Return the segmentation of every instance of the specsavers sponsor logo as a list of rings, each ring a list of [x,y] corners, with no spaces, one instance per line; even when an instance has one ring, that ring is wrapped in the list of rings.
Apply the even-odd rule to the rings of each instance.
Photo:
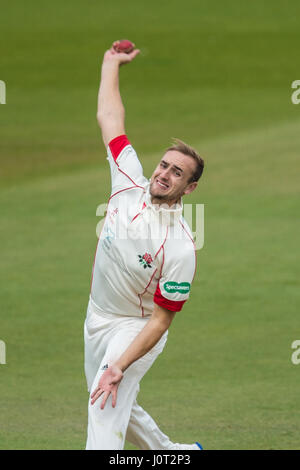
[[[169,281],[171,282],[166,282],[164,285],[164,289],[169,293],[177,293],[185,294],[189,292],[190,290],[190,283],[186,282],[176,283],[178,282]]]

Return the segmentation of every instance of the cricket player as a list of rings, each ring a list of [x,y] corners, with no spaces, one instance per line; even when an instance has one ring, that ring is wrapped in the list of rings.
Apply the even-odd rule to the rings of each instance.
[[[135,401],[139,390],[139,383],[163,349],[167,339],[168,330],[177,312],[181,310],[189,295],[196,268],[196,255],[192,234],[182,215],[182,197],[194,191],[203,170],[204,162],[197,152],[179,140],[165,152],[154,171],[150,181],[144,176],[142,166],[125,132],[125,113],[119,90],[119,70],[121,65],[131,62],[140,52],[137,48],[130,53],[117,52],[112,48],[104,53],[99,91],[97,117],[101,130],[111,170],[112,187],[105,220],[97,246],[92,274],[91,289],[84,328],[85,346],[85,372],[90,396],[88,410],[88,428],[86,450],[119,450],[124,448],[125,439],[144,450],[201,450],[201,444],[181,444],[172,442],[158,427],[152,418]]]

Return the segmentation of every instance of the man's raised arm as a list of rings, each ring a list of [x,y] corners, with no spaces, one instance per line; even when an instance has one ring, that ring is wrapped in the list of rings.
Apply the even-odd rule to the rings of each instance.
[[[125,134],[125,110],[122,101],[119,88],[119,69],[121,65],[131,62],[136,57],[140,51],[136,49],[129,54],[115,51],[113,47],[105,52],[102,65],[101,75],[101,79],[98,97],[97,119],[102,132],[102,137],[106,148],[111,140],[120,135]]]

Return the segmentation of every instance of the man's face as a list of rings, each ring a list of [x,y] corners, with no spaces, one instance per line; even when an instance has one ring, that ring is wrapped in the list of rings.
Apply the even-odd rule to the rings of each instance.
[[[169,150],[163,157],[153,173],[150,182],[150,192],[152,203],[157,204],[167,203],[170,206],[176,203],[184,194],[188,194],[196,188],[198,182],[189,183],[190,180],[196,168],[196,162],[189,156],[175,150]]]

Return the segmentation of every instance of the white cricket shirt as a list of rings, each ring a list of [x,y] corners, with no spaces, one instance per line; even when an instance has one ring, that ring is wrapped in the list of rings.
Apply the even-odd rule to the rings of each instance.
[[[98,241],[93,268],[90,295],[92,300],[101,311],[114,314],[133,316],[148,316],[152,314],[155,303],[172,311],[180,311],[189,294],[196,267],[196,255],[192,234],[182,215],[182,203],[175,208],[153,206],[149,192],[149,180],[143,176],[143,170],[136,153],[125,134],[110,141],[107,150],[111,171],[112,191],[109,199],[105,221]]]

